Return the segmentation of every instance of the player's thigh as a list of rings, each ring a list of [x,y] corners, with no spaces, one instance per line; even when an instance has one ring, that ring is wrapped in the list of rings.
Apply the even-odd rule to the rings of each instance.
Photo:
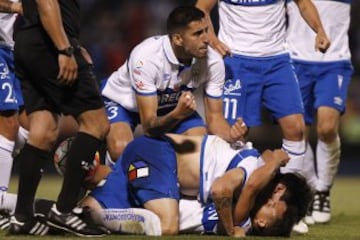
[[[131,128],[128,123],[124,122],[118,122],[110,124],[110,130],[106,138],[107,146],[110,155],[113,161],[116,161],[123,151],[129,142],[133,140],[133,132]]]
[[[272,71],[270,71],[266,76],[266,81],[263,92],[263,102],[265,107],[270,111],[272,115],[275,119],[279,119],[293,114],[303,114],[303,108],[301,95],[298,82],[297,81],[295,73],[292,66],[290,62],[290,58],[286,55],[282,55],[272,60],[270,67]]]
[[[178,201],[174,199],[168,198],[163,198],[159,199],[156,199],[148,201],[144,204],[144,207],[159,216],[161,222],[162,232],[163,235],[174,235],[178,233],[179,229],[179,212]]]

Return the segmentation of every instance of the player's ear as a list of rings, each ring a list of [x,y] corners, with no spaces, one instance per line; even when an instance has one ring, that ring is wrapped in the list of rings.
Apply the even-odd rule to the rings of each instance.
[[[177,46],[182,46],[183,44],[183,40],[181,36],[182,35],[178,33],[174,33],[173,35],[172,33],[172,39],[173,43]]]
[[[286,186],[284,184],[280,183],[278,183],[275,188],[274,191],[274,193],[276,193],[280,191],[285,191],[286,190]]]
[[[254,220],[254,224],[259,228],[265,228],[266,226],[266,220],[263,218],[257,218]]]

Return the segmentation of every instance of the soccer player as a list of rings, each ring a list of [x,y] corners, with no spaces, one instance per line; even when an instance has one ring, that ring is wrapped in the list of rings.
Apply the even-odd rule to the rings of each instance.
[[[21,127],[19,128],[19,112],[22,112],[22,116],[26,114],[22,111],[23,101],[19,80],[15,77],[15,71],[13,55],[13,46],[14,48],[13,34],[14,26],[17,15],[22,13],[22,6],[18,1],[0,0],[0,200],[0,230],[8,225],[6,214],[10,210],[14,208],[16,196],[7,192],[9,184],[13,161],[13,157],[12,156],[17,138],[27,134],[27,131]]]
[[[204,135],[207,129],[211,134],[216,134],[231,142],[240,141],[247,130],[240,119],[234,122],[231,127],[224,118],[222,112],[222,94],[225,76],[224,64],[220,55],[209,46],[208,26],[204,13],[195,7],[188,6],[175,8],[167,18],[167,35],[151,37],[145,40],[134,48],[126,62],[103,83],[102,91],[105,101],[105,105],[111,125],[110,133],[107,137],[108,150],[112,160],[117,160],[127,143],[133,139],[133,130],[140,122],[146,135],[156,136],[169,132],[188,135]],[[198,113],[194,98],[193,91],[203,88],[206,126]]]
[[[173,235],[179,233],[179,216],[178,201],[181,194],[194,198],[198,196],[201,206],[214,203],[221,222],[224,227],[224,233],[228,235],[243,236],[245,230],[240,227],[242,222],[249,214],[253,206],[257,195],[270,181],[282,165],[286,164],[289,158],[287,154],[280,150],[266,151],[261,155],[247,143],[241,150],[234,150],[229,143],[216,136],[189,136],[170,134],[157,138],[139,137],[129,143],[122,156],[104,182],[96,187],[85,200],[82,204],[88,206],[101,212],[101,209],[117,209],[133,207],[142,207],[153,212],[160,218],[162,235]],[[281,231],[277,230],[271,235],[290,235],[293,223],[305,215],[310,196],[310,190],[303,181],[300,187],[296,188],[279,186],[272,186],[271,191],[262,198],[259,210],[254,215],[252,223],[259,232],[269,232],[272,226],[282,225]],[[233,199],[237,200],[235,207],[231,207]],[[303,194],[295,194],[298,190]],[[286,217],[286,221],[282,220]]]
[[[16,73],[20,80],[23,93],[26,111],[29,117],[29,136],[27,142],[17,157],[19,164],[19,174],[18,197],[14,216],[10,220],[9,234],[16,235],[21,234],[42,235],[47,232],[48,227],[34,215],[33,205],[36,190],[42,175],[44,164],[52,158],[51,150],[58,136],[58,122],[61,114],[70,115],[76,119],[79,125],[79,130],[68,155],[67,168],[59,197],[51,210],[47,219],[47,223],[52,226],[82,236],[102,236],[105,232],[101,229],[91,226],[81,218],[81,214],[72,211],[77,203],[77,196],[86,175],[87,170],[92,163],[94,155],[108,131],[109,125],[103,103],[92,68],[91,60],[85,49],[81,47],[79,42],[80,16],[79,1],[36,0],[38,1],[24,0],[22,2],[25,23],[16,35],[14,57],[15,57]]]
[[[314,157],[310,144],[307,145],[306,164],[305,164],[307,171],[305,173],[310,185],[316,190],[312,207],[312,219],[310,214],[306,219],[308,223],[328,223],[331,219],[330,196],[331,188],[337,171],[340,160],[340,148],[341,144],[338,130],[339,126],[340,116],[344,114],[348,88],[353,70],[351,62],[351,57],[349,46],[348,32],[350,21],[351,0],[327,0],[323,1],[315,0],[313,2],[317,9],[322,20],[325,31],[329,34],[332,44],[326,52],[315,51],[311,43],[316,36],[312,30],[301,17],[301,14],[293,1],[288,2],[289,27],[288,25],[287,41],[294,67],[299,83],[303,100],[305,112],[305,121],[308,131],[314,119],[315,111],[317,120],[316,126],[318,141],[317,140],[316,155],[317,174],[315,174],[314,167]]]
[[[298,84],[290,61],[290,57],[284,45],[286,32],[285,4],[284,0],[275,1],[271,0],[258,1],[252,0],[247,1],[239,0],[198,0],[196,5],[206,13],[210,24],[209,13],[218,1],[219,21],[219,32],[217,38],[211,26],[209,32],[210,44],[225,57],[226,78],[223,96],[225,117],[231,124],[240,116],[248,127],[253,127],[261,124],[261,105],[265,106],[280,125],[283,136],[282,148],[287,151],[292,159],[283,171],[301,173],[305,149],[303,108]],[[311,0],[296,0],[295,2],[299,7],[301,14],[316,34],[316,38],[313,42],[314,48],[324,51],[329,47],[329,41],[323,28],[317,12]]]

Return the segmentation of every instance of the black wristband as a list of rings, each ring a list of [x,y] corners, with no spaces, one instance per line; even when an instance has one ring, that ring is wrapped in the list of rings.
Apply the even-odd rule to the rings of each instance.
[[[61,49],[57,51],[59,55],[60,54],[65,55],[69,57],[73,56],[74,52],[74,49],[71,45],[70,47],[63,49]]]

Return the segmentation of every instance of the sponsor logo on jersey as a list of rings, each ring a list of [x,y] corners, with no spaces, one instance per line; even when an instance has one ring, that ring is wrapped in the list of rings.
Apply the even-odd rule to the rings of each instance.
[[[226,81],[224,86],[224,90],[223,94],[226,95],[241,96],[241,92],[240,91],[242,87],[241,88],[241,83],[240,79],[237,79],[235,82],[235,84],[232,83],[234,82],[230,79]]]
[[[143,161],[137,161],[135,162],[131,163],[128,169],[128,178],[131,182],[132,181],[136,179],[145,177],[149,176],[149,168],[147,164]]]

